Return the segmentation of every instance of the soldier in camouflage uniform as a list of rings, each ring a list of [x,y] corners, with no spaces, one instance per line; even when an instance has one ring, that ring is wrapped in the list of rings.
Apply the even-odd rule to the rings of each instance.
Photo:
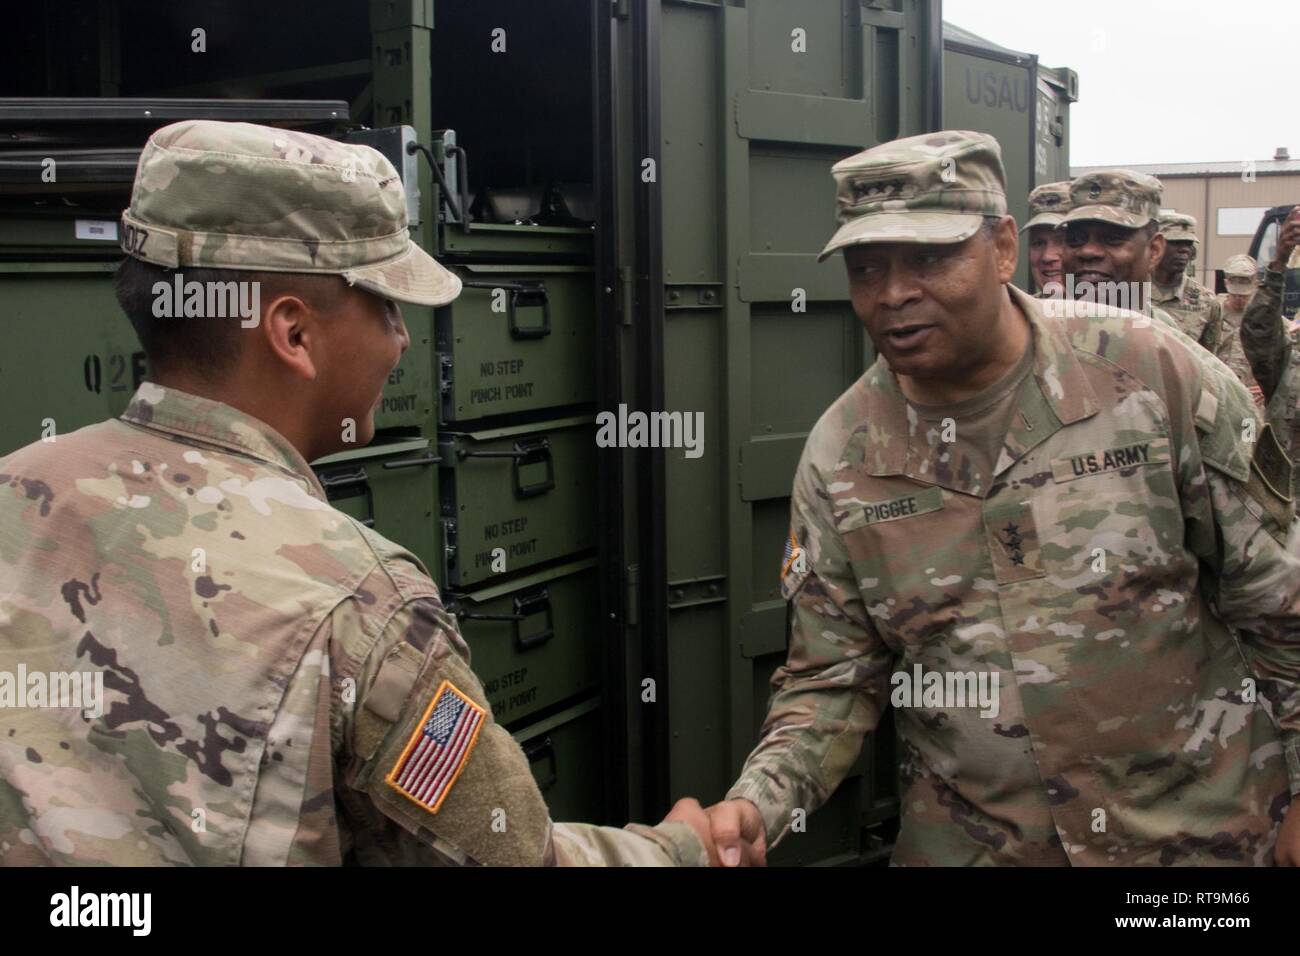
[[[1300,333],[1286,324],[1282,311],[1286,264],[1293,259],[1293,250],[1300,249],[1300,205],[1285,220],[1279,234],[1276,255],[1268,265],[1258,289],[1246,309],[1241,326],[1242,347],[1265,399],[1265,415],[1296,467],[1294,474],[1300,475]],[[1300,493],[1300,477],[1292,486],[1293,494]]]
[[[1163,187],[1156,178],[1128,170],[1104,170],[1080,176],[1071,182],[1070,208],[1060,226],[1065,235],[1064,265],[1067,298],[1126,308],[1132,307],[1172,328],[1182,329],[1174,317],[1154,304],[1149,295],[1151,271],[1164,252],[1164,241],[1155,222]]]
[[[1069,181],[1039,185],[1028,196],[1030,218],[1020,231],[1029,233],[1028,262],[1036,298],[1061,297],[1064,288],[1063,257],[1063,234],[1057,229],[1069,207]]]
[[[369,438],[383,385],[410,340],[395,300],[437,307],[457,297],[461,282],[410,241],[402,185],[390,162],[373,149],[261,126],[190,121],[157,130],[142,152],[129,210],[122,217],[125,262],[119,271],[119,295],[148,352],[153,378],[140,386],[123,418],[30,445],[0,460],[0,673],[89,673],[102,676],[105,698],[98,716],[63,707],[8,705],[0,714],[0,862],[7,864],[704,864],[707,821],[698,805],[680,804],[659,827],[609,828],[551,822],[524,754],[493,717],[456,624],[418,558],[331,507],[308,461]],[[209,317],[150,321],[151,279],[168,286],[175,269],[192,281],[216,278],[261,282],[261,312],[251,329]]]
[[[1222,308],[1212,291],[1186,274],[1187,266],[1193,259],[1197,242],[1195,217],[1176,213],[1165,213],[1159,219],[1160,234],[1165,237],[1165,252],[1153,271],[1153,301],[1175,317],[1183,331],[1209,351],[1217,354],[1222,342]]]
[[[777,671],[761,738],[725,801],[709,809],[724,864],[737,837],[778,839],[836,790],[887,706],[893,705],[901,750],[901,824],[894,864],[1243,865],[1300,862],[1300,561],[1283,546],[1295,514],[1277,488],[1290,467],[1271,444],[1245,440],[1255,419],[1248,394],[1223,365],[1180,333],[1135,313],[1074,301],[1035,300],[1009,285],[1019,253],[996,140],[976,132],[940,132],[882,144],[834,166],[840,227],[823,254],[844,249],[853,303],[879,353],[876,363],[822,415],[810,434],[794,479],[791,533],[803,560],[789,561],[781,588],[793,611],[787,662]],[[983,676],[997,690],[992,714],[972,706],[960,688]],[[942,679],[933,697],[924,670]]]
[[[1246,308],[1257,287],[1258,265],[1250,255],[1241,254],[1230,257],[1224,265],[1226,292],[1217,297],[1222,308],[1222,331],[1220,345],[1217,355],[1238,377],[1247,387],[1258,405],[1263,405],[1263,394],[1255,378],[1242,346],[1240,332],[1242,319]]]

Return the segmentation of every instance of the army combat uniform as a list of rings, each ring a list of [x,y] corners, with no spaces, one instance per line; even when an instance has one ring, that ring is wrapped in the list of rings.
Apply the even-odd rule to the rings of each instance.
[[[789,829],[795,809],[811,812],[839,786],[892,699],[891,686],[917,669],[948,675],[986,675],[997,690],[995,715],[918,694],[894,711],[901,752],[901,825],[894,864],[1267,865],[1292,795],[1300,792],[1300,560],[1283,546],[1294,512],[1278,488],[1290,466],[1265,436],[1244,440],[1255,420],[1249,396],[1220,362],[1164,326],[1088,303],[1041,301],[1010,287],[1012,302],[1032,326],[1029,362],[959,405],[937,408],[912,405],[883,357],[824,413],[809,435],[793,484],[791,537],[803,554],[781,581],[793,615],[787,662],[772,677],[773,695],[758,743],[728,796],[754,802],[773,841]],[[876,164],[871,150],[835,167],[842,193],[882,175],[923,182],[944,155],[929,139],[909,171],[895,154],[914,140],[885,145]],[[869,217],[849,206],[841,231]],[[907,209],[888,210],[898,235]],[[935,204],[917,184],[910,202]],[[971,175],[976,163],[966,157],[957,175]]]
[[[1247,305],[1256,288],[1257,265],[1254,259],[1247,255],[1236,255],[1228,259],[1224,267],[1227,292],[1217,297],[1222,308],[1223,325],[1220,346],[1216,354],[1238,377],[1250,389],[1258,386],[1242,345],[1240,331],[1245,309],[1233,310],[1229,308],[1228,299],[1230,294],[1245,296]]]
[[[1269,268],[1264,271],[1262,282],[1246,308],[1241,327],[1242,347],[1265,397],[1265,415],[1293,462],[1298,462],[1292,475],[1300,475],[1300,333],[1287,327],[1281,310],[1285,276]],[[1293,484],[1293,491],[1300,492],[1300,478]]]
[[[1248,389],[1258,384],[1245,353],[1241,338],[1241,328],[1245,310],[1233,311],[1228,308],[1225,295],[1219,299],[1222,310],[1222,333],[1220,346],[1216,354],[1237,376]]]
[[[1221,304],[1213,292],[1184,273],[1173,286],[1165,287],[1153,282],[1153,302],[1173,314],[1183,332],[1211,353],[1218,354],[1224,337]],[[1160,232],[1169,241],[1197,242],[1195,217],[1173,213],[1162,216],[1160,220]]]
[[[34,443],[0,460],[0,678],[17,673],[82,674],[103,679],[103,707],[9,705],[0,712],[0,863],[152,865],[419,864],[705,864],[705,849],[686,823],[619,829],[551,822],[523,752],[494,719],[456,624],[418,558],[333,508],[301,453],[272,427],[226,404],[145,381],[121,418]],[[128,253],[173,264],[334,271],[385,296],[432,305],[454,298],[460,283],[409,241],[401,181],[379,152],[313,136],[241,124],[189,122],[158,130],[143,153],[124,240]],[[256,211],[233,230],[245,206]]]
[[[1217,355],[1224,338],[1222,305],[1214,293],[1189,276],[1184,275],[1174,287],[1163,287],[1152,283],[1153,302],[1173,315],[1182,331],[1208,351]]]

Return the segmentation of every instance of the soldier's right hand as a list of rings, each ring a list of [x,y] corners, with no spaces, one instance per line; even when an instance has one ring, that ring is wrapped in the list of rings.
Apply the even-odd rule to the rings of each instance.
[[[1296,204],[1283,222],[1279,231],[1277,247],[1274,261],[1269,267],[1279,272],[1286,268],[1293,248],[1300,245],[1300,204]]]
[[[721,864],[725,867],[765,865],[766,851],[765,825],[757,807],[747,799],[723,800],[707,809],[713,839]]]

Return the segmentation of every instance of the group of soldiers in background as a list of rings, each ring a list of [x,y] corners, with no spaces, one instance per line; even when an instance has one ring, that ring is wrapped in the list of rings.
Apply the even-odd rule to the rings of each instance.
[[[1131,303],[1155,318],[1173,325],[1226,364],[1251,393],[1284,449],[1297,465],[1292,475],[1300,475],[1300,348],[1296,348],[1300,327],[1285,320],[1281,309],[1286,267],[1297,264],[1292,253],[1300,242],[1300,209],[1298,205],[1282,226],[1273,260],[1263,268],[1247,254],[1231,255],[1222,266],[1227,292],[1217,295],[1187,272],[1199,242],[1196,217],[1172,211],[1163,212],[1138,253],[1103,278],[1138,289],[1149,281],[1150,302]],[[1157,178],[1129,170],[1118,169],[1085,174],[1076,179],[1037,186],[1029,195],[1030,218],[1021,231],[1029,234],[1029,266],[1038,298],[1062,297],[1076,290],[1066,276],[1092,276],[1083,223],[1102,224],[1105,229],[1132,238],[1147,224],[1135,221],[1125,224],[1092,218],[1100,192],[1108,191],[1160,200],[1163,188]]]

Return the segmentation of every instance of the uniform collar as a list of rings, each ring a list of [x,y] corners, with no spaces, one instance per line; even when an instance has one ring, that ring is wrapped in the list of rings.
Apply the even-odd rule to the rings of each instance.
[[[1032,374],[1019,391],[1012,423],[994,471],[995,479],[1031,450],[1064,426],[1094,416],[1101,406],[1075,354],[1073,344],[1061,320],[1044,314],[1041,302],[1013,286],[1007,287],[1013,301],[1030,320],[1034,355]],[[959,492],[972,493],[957,476],[937,481],[933,470],[923,475],[915,465],[930,455],[921,432],[922,423],[901,392],[896,378],[883,357],[879,357],[864,377],[866,408],[865,422],[857,429],[862,443],[863,467],[873,476],[903,475],[928,484],[938,484]],[[917,455],[908,454],[911,445],[917,445]]]
[[[304,482],[309,493],[322,500],[328,500],[308,462],[287,439],[265,422],[225,404],[169,387],[165,388],[150,382],[144,382],[138,388],[121,418],[126,422],[191,441],[197,441],[269,464]]]
[[[1187,275],[1183,273],[1175,284],[1167,287],[1157,284],[1152,278],[1152,297],[1154,302],[1159,303],[1173,302],[1181,299],[1187,282]]]

